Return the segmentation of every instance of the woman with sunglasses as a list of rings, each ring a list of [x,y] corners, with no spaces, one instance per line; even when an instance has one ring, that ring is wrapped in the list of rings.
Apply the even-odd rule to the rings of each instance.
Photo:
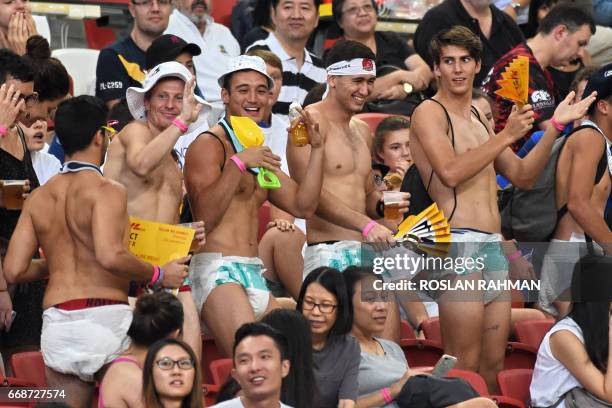
[[[203,402],[200,367],[198,363],[194,352],[188,344],[176,339],[168,338],[159,341],[152,345],[147,354],[143,370],[143,398],[146,408],[198,408],[203,407]]]
[[[296,309],[302,313],[310,325],[312,339],[314,374],[318,392],[312,407],[327,407],[349,408],[354,407],[357,398],[358,384],[359,360],[360,354],[358,342],[350,335],[353,319],[352,309],[342,274],[336,268],[320,267],[309,273],[302,285]]]

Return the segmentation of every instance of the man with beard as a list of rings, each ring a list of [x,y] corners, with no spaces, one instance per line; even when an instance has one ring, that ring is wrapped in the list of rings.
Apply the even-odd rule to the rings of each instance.
[[[122,39],[101,51],[98,58],[96,73],[96,96],[104,100],[109,108],[116,104],[124,97],[127,90],[130,86],[140,86],[145,76],[144,72],[145,66],[145,52],[151,44],[153,40],[162,34],[168,25],[171,8],[171,0],[135,0],[128,3],[128,8],[134,20],[134,26],[129,36]]]
[[[209,119],[209,123],[215,123],[218,118],[225,110],[221,97],[221,88],[216,81],[223,73],[231,58],[240,55],[240,46],[227,27],[221,24],[215,23],[211,16],[212,6],[212,0],[177,0],[166,30],[165,34],[174,34],[187,42],[196,44],[203,52],[193,58],[196,70],[197,82],[203,94],[205,100],[212,104],[213,110]]]

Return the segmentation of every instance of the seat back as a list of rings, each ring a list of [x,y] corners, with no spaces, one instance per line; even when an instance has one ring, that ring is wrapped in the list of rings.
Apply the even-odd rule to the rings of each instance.
[[[224,358],[226,356],[223,356],[217,347],[215,342],[213,338],[208,336],[202,336],[202,365],[201,363],[203,377],[202,382],[210,384],[212,381],[212,374],[210,368],[210,364],[214,361]]]
[[[214,361],[210,363],[210,369],[212,377],[213,383],[221,386],[227,381],[230,376],[233,365],[232,359],[228,358],[222,358]]]
[[[439,317],[431,317],[421,322],[421,326],[426,339],[442,342],[440,323]]]
[[[16,377],[30,382],[34,384],[38,387],[47,387],[47,384],[45,372],[45,366],[42,353],[38,351],[32,351],[28,352],[22,352],[13,354],[10,359],[10,366],[13,373]]]
[[[518,368],[530,369],[534,368],[537,356],[537,349],[529,345],[517,342],[508,342],[504,364],[504,369],[520,369]]]
[[[52,51],[52,56],[60,60],[72,78],[74,90],[73,96],[86,95],[95,95],[96,68],[99,51],[97,50],[74,48],[65,48]]]
[[[530,394],[529,390],[533,374],[533,370],[529,369],[510,369],[500,371],[497,376],[497,380],[501,394],[505,396],[511,397],[523,402],[530,401]]]
[[[372,134],[374,134],[377,127],[379,123],[383,120],[388,117],[392,116],[394,115],[383,113],[362,113],[355,115],[355,117],[362,120],[368,124],[370,128]]]
[[[412,328],[409,323],[405,320],[401,320],[401,332],[400,337],[402,340],[405,339],[415,339],[416,337],[414,332]]]
[[[477,373],[473,371],[466,370],[460,369],[451,369],[446,377],[449,378],[461,378],[467,381],[477,393],[483,396],[489,395],[488,387],[484,379]]]
[[[529,320],[517,321],[515,324],[515,332],[518,341],[536,348],[539,348],[541,342],[546,334],[555,323],[554,319],[540,319],[536,320]]]
[[[410,367],[433,367],[438,361],[444,353],[441,343],[429,340],[419,339],[401,339],[400,344]]]
[[[213,0],[212,12],[212,16],[216,22],[224,25],[229,28],[231,28],[231,18],[232,10],[238,0]]]

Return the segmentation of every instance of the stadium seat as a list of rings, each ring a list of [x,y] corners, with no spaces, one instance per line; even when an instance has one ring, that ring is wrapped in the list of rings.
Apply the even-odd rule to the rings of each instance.
[[[260,207],[258,217],[259,217],[258,234],[258,243],[265,233],[267,225],[270,220],[270,205],[267,201]]]
[[[34,15],[33,13],[32,18],[34,21],[37,33],[48,40],[50,47],[51,45],[51,32],[49,23],[48,18],[44,15]]]
[[[209,407],[215,404],[220,388],[220,386],[215,384],[203,384],[204,406]]]
[[[517,342],[509,342],[507,346],[504,365],[504,369],[533,369],[537,356],[537,349],[529,345]]]
[[[421,325],[424,335],[426,339],[435,341],[442,342],[442,338],[441,333],[439,317],[430,317],[422,322]]]
[[[234,6],[237,2],[237,0],[213,0],[212,12],[212,16],[216,22],[222,24],[231,29],[231,18],[232,10]]]
[[[233,366],[233,361],[229,358],[223,358],[211,362],[210,367],[213,383],[217,385],[222,386],[227,380],[231,374],[231,370]]]
[[[412,328],[409,323],[405,320],[401,320],[401,333],[400,337],[402,340],[406,339],[415,339],[416,337],[414,332]]]
[[[489,393],[487,385],[484,379],[477,373],[473,371],[460,369],[451,369],[446,376],[448,378],[461,378],[468,382],[476,392],[482,396],[486,396],[490,394]]]
[[[400,344],[410,367],[425,367],[434,366],[442,356],[444,352],[440,343],[435,341],[420,339],[401,339]]]
[[[10,359],[10,366],[13,373],[16,377],[30,382],[34,384],[38,387],[47,387],[45,371],[45,366],[42,353],[38,351],[31,351],[29,352],[22,352],[13,354]]]
[[[498,373],[497,380],[501,394],[505,396],[513,398],[523,402],[526,402],[530,400],[530,395],[529,390],[533,374],[533,370],[529,369],[511,369],[509,370],[503,370]]]
[[[354,116],[362,120],[368,124],[373,135],[377,127],[380,122],[386,118],[394,115],[383,113],[361,113]]]
[[[111,28],[107,27],[103,27],[98,25],[96,19],[88,19],[83,20],[85,34],[88,46],[88,48],[96,50],[100,50],[110,45],[116,41],[116,37],[115,33]]]
[[[554,319],[541,319],[537,320],[529,320],[517,321],[515,324],[515,331],[517,339],[520,342],[529,345],[538,349],[544,337],[555,322]]]
[[[225,357],[221,353],[217,347],[215,342],[213,338],[209,336],[202,336],[202,363],[201,365],[203,377],[203,383],[212,383],[212,374],[210,369],[210,365],[213,361],[221,359]]]
[[[72,78],[74,89],[73,96],[85,95],[95,95],[95,88],[96,68],[99,51],[97,50],[75,48],[57,49],[52,52],[52,56],[60,60]]]

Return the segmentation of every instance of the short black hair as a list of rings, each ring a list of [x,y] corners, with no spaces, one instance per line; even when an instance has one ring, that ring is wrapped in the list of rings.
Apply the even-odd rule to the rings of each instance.
[[[482,51],[482,43],[477,35],[465,26],[456,25],[448,29],[438,32],[431,41],[429,47],[429,52],[432,58],[434,65],[440,63],[440,59],[443,47],[452,46],[463,48],[468,51],[469,55],[477,61],[481,61]]]
[[[334,44],[328,53],[325,62],[325,66],[328,67],[333,64],[340,61],[349,61],[356,58],[360,58],[376,60],[376,56],[370,48],[360,42],[349,40],[340,40]]]
[[[271,3],[272,6],[275,10],[281,0],[272,0]],[[321,4],[321,0],[312,0],[318,12],[320,4]]]
[[[106,121],[108,110],[105,104],[101,99],[87,95],[82,95],[77,97],[65,100],[58,106],[55,118],[55,130],[61,144],[66,155],[71,155],[77,152],[85,149],[90,145],[93,138],[102,126],[106,125]]]
[[[342,17],[342,9],[344,4],[346,0],[333,0],[332,3],[332,13],[334,20],[340,29],[342,30],[339,23]],[[375,0],[371,0],[372,5],[377,14],[378,14],[378,6]]]
[[[0,49],[0,84],[4,84],[7,80],[9,75],[16,80],[23,82],[34,82],[34,74],[32,69],[22,57],[7,49]]]
[[[551,9],[540,23],[538,29],[538,33],[546,34],[550,34],[556,26],[562,25],[566,26],[569,32],[573,33],[579,30],[583,25],[588,25],[592,34],[594,34],[596,30],[594,19],[591,14],[584,11],[581,7],[577,7],[573,5],[563,4],[557,4],[551,8]]]
[[[324,267],[320,267],[315,269],[307,275],[302,284],[297,303],[296,310],[303,312],[303,305],[304,299],[308,286],[313,283],[318,283],[329,292],[336,297],[337,305],[337,315],[336,320],[331,330],[330,334],[335,335],[343,335],[351,332],[353,321],[353,316],[352,303],[347,291],[345,282],[341,272],[334,268]]]
[[[236,331],[235,336],[232,354],[235,359],[235,353],[238,346],[245,338],[250,337],[266,336],[271,338],[274,342],[278,349],[281,357],[281,361],[289,359],[287,340],[284,335],[267,324],[259,322],[255,322],[251,323],[245,323]]]

